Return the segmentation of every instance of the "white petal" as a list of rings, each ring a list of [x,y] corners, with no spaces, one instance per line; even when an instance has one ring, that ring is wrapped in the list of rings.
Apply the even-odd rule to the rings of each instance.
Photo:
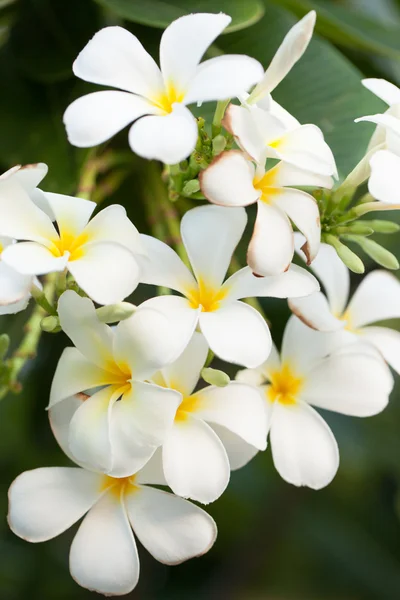
[[[380,150],[373,155],[370,161],[371,169],[371,174],[368,185],[369,192],[376,199],[383,202],[393,204],[398,204],[400,200],[399,193],[399,183],[400,157],[389,151],[385,150]]]
[[[55,257],[48,248],[36,242],[20,242],[9,246],[4,250],[1,256],[2,260],[8,265],[14,269],[25,275],[40,275],[50,273],[63,271],[66,267],[68,262],[69,252],[60,257]]]
[[[176,421],[163,446],[163,464],[165,476],[170,488],[178,495],[198,501],[205,504],[215,501],[223,492],[228,485],[230,474],[229,460],[221,442],[212,429],[204,422],[187,414],[185,419]]]
[[[166,386],[177,390],[185,397],[191,395],[199,380],[201,371],[206,361],[208,353],[208,345],[202,333],[194,332],[193,336],[183,353],[170,365],[162,369],[162,373]]]
[[[64,233],[70,236],[78,236],[87,224],[92,214],[96,207],[96,203],[88,200],[77,197],[69,196],[57,193],[45,192],[44,194],[56,221],[61,235]]]
[[[206,169],[200,172],[199,178],[201,190],[205,197],[213,203],[218,205],[231,207],[246,206],[256,202],[260,195],[260,191],[255,189],[253,185],[254,173],[254,167],[252,163],[248,161],[244,154],[236,150],[231,150],[219,154]]]
[[[247,90],[261,79],[263,75],[263,69],[261,64],[256,60],[247,56],[241,55],[223,55],[211,59],[204,62],[199,66],[193,79],[190,84],[188,92],[185,98],[185,103],[189,104],[193,102],[202,102],[214,100],[223,100],[228,98],[237,97]]]
[[[292,405],[286,406],[279,403],[275,403],[270,436],[273,459],[275,466],[282,478],[289,483],[298,486],[305,486],[315,489],[321,489],[330,483],[335,475],[339,465],[339,453],[336,441],[328,425],[316,411],[302,401]]]
[[[257,105],[265,110],[270,111],[272,115],[279,119],[285,126],[288,129],[293,129],[301,125],[299,121],[269,95],[267,95],[261,100],[257,102]],[[266,106],[263,105],[266,104]]]
[[[320,187],[330,189],[333,187],[333,178],[300,168],[287,162],[282,161],[267,172],[269,180],[269,184],[272,188],[276,188],[288,186],[307,186]],[[273,201],[273,195],[271,199]]]
[[[161,92],[163,88],[160,70],[155,62],[135,36],[125,29],[117,26],[103,28],[95,34],[78,56],[73,65],[74,74],[85,81],[118,88],[132,92],[147,97]]]
[[[30,542],[42,542],[57,536],[69,528],[86,513],[101,495],[100,475],[77,468],[51,468],[47,467],[25,472],[15,479],[9,490],[9,513],[8,518],[9,526],[15,534]]]
[[[196,417],[210,423],[223,426],[260,450],[265,450],[267,443],[267,418],[264,399],[257,388],[235,381],[222,388],[208,386],[195,394],[195,405],[194,412]]]
[[[50,395],[50,407],[57,403],[78,393],[100,386],[108,384],[112,380],[113,374],[100,368],[90,361],[77,349],[69,347],[64,350],[59,360],[53,380]]]
[[[390,106],[394,104],[400,103],[400,89],[393,84],[383,79],[373,78],[364,79],[361,83],[370,91],[385,102]]]
[[[11,168],[10,170],[0,176],[0,179],[6,178],[11,176],[16,179],[23,188],[29,193],[35,189],[48,173],[48,166],[44,163],[35,163]]]
[[[34,279],[28,275],[23,275],[8,265],[0,258],[0,310],[23,300],[29,301],[29,293]]]
[[[89,360],[101,368],[106,368],[114,363],[112,351],[113,335],[111,328],[105,324],[101,323],[98,319],[94,305],[90,299],[81,297],[76,293],[72,291],[66,291],[61,296],[58,303],[58,312],[62,329],[73,342],[77,349]]]
[[[345,308],[349,297],[350,281],[349,271],[342,261],[337,255],[336,251],[328,244],[321,244],[317,255],[313,261],[311,267],[312,270],[320,280],[324,286],[332,313],[336,315],[341,315]],[[296,249],[303,259],[304,255],[300,250],[303,245],[305,240],[300,234],[295,233],[295,243]]]
[[[297,23],[290,30],[286,35],[266,71],[263,79],[255,88],[250,96],[251,102],[256,102],[266,94],[273,91],[277,86],[286,76],[305,51],[311,39],[316,19],[316,15],[315,10],[311,11]]]
[[[135,483],[139,484],[162,485],[167,486],[163,469],[162,458],[162,449],[160,446],[154,453],[151,458],[137,474],[135,474]]]
[[[230,104],[226,110],[223,120],[223,125],[234,137],[239,146],[257,163],[263,163],[265,160],[265,153],[266,147],[265,142],[268,135],[272,139],[279,137],[284,133],[285,129],[284,125],[269,112],[258,107],[245,105],[241,106]]]
[[[0,316],[3,315],[15,314],[24,310],[27,308],[31,296],[27,295],[20,300],[12,303],[0,305]]]
[[[260,388],[270,377],[270,373],[276,371],[280,370],[281,366],[280,356],[274,343],[272,343],[271,351],[267,361],[258,367],[253,369],[243,369],[238,371],[235,377],[235,379],[240,382]]]
[[[144,254],[144,250],[140,236],[138,231],[128,217],[125,208],[120,205],[111,205],[99,212],[90,222],[85,229],[85,233],[91,242],[115,242],[125,247],[133,253]]]
[[[223,360],[251,368],[256,367],[266,360],[271,350],[271,337],[267,324],[258,311],[248,305],[238,301],[234,301],[213,312],[203,312],[200,316],[200,327],[211,349],[217,356]]]
[[[169,565],[179,564],[191,558],[205,554],[211,547],[216,539],[217,531],[216,525],[212,518],[204,511],[195,505],[183,499],[166,492],[148,487],[140,486],[131,493],[126,495],[125,502],[128,516],[135,533],[140,541],[156,560]]]
[[[247,261],[249,266],[256,275],[261,276],[277,275],[288,269],[293,258],[294,250],[293,230],[289,220],[285,213],[277,207],[259,201],[257,204],[257,216],[252,237],[248,248],[247,257]]]
[[[337,355],[333,354],[321,362],[312,370],[308,374],[304,386],[300,393],[302,398],[315,406],[348,415],[363,417],[374,415],[380,412],[386,407],[393,384],[393,380],[390,371],[384,362],[378,358],[362,354],[357,351],[353,354],[350,349],[347,353]]]
[[[212,424],[212,428],[220,439],[227,453],[231,470],[236,470],[241,468],[247,464],[259,451],[256,447],[246,442],[240,437],[224,427],[216,424]]]
[[[156,108],[144,98],[125,92],[107,90],[91,93],[77,99],[70,104],[63,115],[63,121],[66,128],[68,139],[72,145],[83,148],[96,146],[108,140],[131,123],[140,117],[158,112]]]
[[[92,591],[107,595],[121,595],[129,593],[136,585],[139,577],[139,561],[136,546],[129,522],[120,499],[111,492],[104,495],[101,499],[90,511],[82,523],[71,545],[70,558],[70,570],[72,576],[78,584]]]
[[[69,448],[69,428],[72,417],[87,399],[87,394],[79,393],[65,399],[50,407],[48,413],[51,430],[57,442],[65,454],[74,462],[80,466],[85,466],[81,463],[74,458]]]
[[[171,83],[178,92],[186,94],[190,83],[197,71],[198,66],[204,53],[231,21],[230,17],[222,13],[216,14],[198,13],[184,16],[173,21],[163,33],[160,44],[160,64],[165,84]]]
[[[347,312],[351,321],[351,325],[355,328],[386,319],[400,318],[400,282],[394,275],[382,270],[377,270],[370,273],[363,279],[350,301]]]
[[[400,375],[400,332],[384,327],[365,327],[360,332],[363,340],[365,339],[378,349],[388,364]]]
[[[141,234],[140,239],[147,255],[140,258],[141,270],[141,283],[167,287],[185,294],[189,290],[196,288],[197,284],[192,274],[174,250],[166,244],[154,237]]]
[[[247,218],[244,208],[229,208],[204,205],[190,210],[183,217],[181,223],[181,235],[195,275],[198,281],[214,287],[221,285],[229,266],[234,251],[241,238],[247,222]]]
[[[175,164],[185,159],[191,154],[195,147],[198,135],[197,123],[191,112],[183,104],[174,103],[172,112],[161,116],[146,116],[136,121],[132,126],[129,132],[129,143],[131,148],[135,153],[144,158],[158,160],[166,164]]]
[[[232,275],[225,283],[223,288],[227,290],[229,299],[238,299],[252,297],[266,297],[289,298],[307,296],[319,289],[318,281],[308,272],[304,269],[295,265],[291,264],[287,271],[278,275],[262,277],[256,277],[249,267],[245,267]]]
[[[341,329],[345,326],[346,322],[335,317],[332,313],[326,298],[321,292],[316,292],[304,298],[289,299],[289,306],[291,311],[309,327],[313,329],[326,332],[335,331]]]

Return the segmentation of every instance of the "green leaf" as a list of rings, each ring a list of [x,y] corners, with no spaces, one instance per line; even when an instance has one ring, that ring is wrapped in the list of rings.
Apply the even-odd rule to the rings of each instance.
[[[280,4],[287,6],[300,16],[302,16],[314,8],[317,12],[316,30],[325,37],[340,45],[368,51],[393,58],[400,58],[400,27],[395,24],[391,26],[385,24],[364,14],[363,12],[354,10],[345,6],[323,0],[274,0]]]
[[[316,123],[322,130],[335,155],[341,180],[352,169],[365,153],[373,128],[363,127],[353,122],[356,117],[385,111],[385,105],[361,85],[362,74],[335,48],[328,42],[315,36],[305,54],[279,86],[273,94],[274,98],[303,123]],[[284,36],[296,20],[288,11],[273,5],[267,5],[265,16],[250,30],[237,33],[219,39],[218,46],[228,53],[245,53],[258,58],[266,68]]]
[[[142,1],[128,0],[94,0],[99,4],[124,19],[158,28],[165,28],[174,20],[186,14],[198,12],[224,12],[232,17],[232,23],[226,28],[225,32],[236,31],[249,27],[258,21],[264,15],[264,7],[261,0],[220,0],[216,3],[211,0],[146,0]]]

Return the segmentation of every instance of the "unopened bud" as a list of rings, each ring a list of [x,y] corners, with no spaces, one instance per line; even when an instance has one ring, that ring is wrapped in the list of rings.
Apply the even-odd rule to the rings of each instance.
[[[1,334],[0,337],[0,361],[4,359],[8,351],[10,340],[9,336],[6,334]]]
[[[220,134],[213,138],[212,143],[213,155],[216,156],[218,155],[225,150],[226,145],[227,141],[224,135]]]
[[[227,386],[230,382],[230,378],[225,372],[208,367],[202,369],[201,374],[202,378],[208,383],[215,386],[219,387],[223,387]]]
[[[342,261],[351,271],[355,273],[360,274],[364,273],[365,269],[364,265],[360,258],[351,250],[344,244],[338,240],[335,236],[328,234],[324,235],[324,241],[334,247],[339,257]]]
[[[200,185],[198,179],[194,179],[187,181],[183,187],[182,191],[182,195],[186,196],[190,196],[195,193],[199,191],[200,191]]]
[[[346,234],[354,234],[367,236],[374,233],[374,229],[370,226],[359,222],[355,222],[347,226],[341,226],[337,227],[336,231],[339,235]]]
[[[367,255],[371,258],[377,263],[385,268],[389,269],[394,270],[399,268],[399,263],[397,259],[393,254],[383,247],[376,242],[367,238],[356,236],[346,236],[349,240],[354,242],[358,244]]]
[[[61,330],[59,318],[55,316],[49,315],[51,316],[44,317],[41,322],[40,324],[42,331],[49,333],[56,333],[60,331]]]
[[[136,306],[130,303],[126,302],[121,302],[116,304],[103,306],[97,309],[96,312],[98,319],[103,323],[112,323],[122,321],[127,319],[132,316],[135,310],[136,310]]]
[[[396,223],[391,221],[381,220],[373,220],[369,221],[365,221],[362,223],[368,224],[376,233],[389,234],[398,232],[400,229],[400,225]]]

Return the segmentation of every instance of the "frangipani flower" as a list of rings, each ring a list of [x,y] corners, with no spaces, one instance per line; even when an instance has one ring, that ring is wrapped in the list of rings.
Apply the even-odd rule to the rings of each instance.
[[[166,315],[173,329],[178,355],[184,350],[198,325],[212,351],[223,360],[247,366],[257,366],[266,360],[271,346],[269,329],[259,312],[238,299],[254,296],[286,297],[306,295],[319,288],[316,280],[304,270],[292,265],[287,272],[278,276],[261,279],[254,277],[250,269],[246,267],[235,273],[223,283],[233,253],[243,233],[246,223],[246,214],[243,208],[227,208],[205,205],[189,210],[181,220],[181,236],[195,276],[194,277],[175,252],[167,245],[153,237],[142,235],[142,241],[148,256],[142,260],[141,282],[171,288],[181,293],[184,297],[166,295],[150,299],[142,305],[155,308]]]
[[[160,45],[160,68],[134,35],[120,27],[107,27],[98,32],[82,51],[73,65],[74,74],[87,81],[117,88],[125,91],[104,91],[92,93],[73,102],[65,112],[64,118],[69,140],[74,146],[89,147],[102,143],[129,124],[135,121],[129,132],[129,142],[133,151],[147,159],[157,159],[171,165],[184,159],[194,150],[198,133],[196,119],[185,105],[215,100],[221,100],[242,94],[261,79],[263,72],[261,64],[253,58],[237,55],[225,55],[211,59],[199,64],[206,50],[231,21],[229,16],[221,14],[191,14],[175,20],[163,33]]]
[[[0,179],[0,235],[24,241],[8,246],[2,254],[2,260],[8,265],[23,274],[34,276],[68,269],[80,287],[95,301],[101,304],[111,304],[121,301],[135,289],[139,280],[139,269],[135,255],[142,251],[138,232],[127,216],[124,207],[117,205],[110,206],[101,211],[89,222],[96,204],[87,200],[48,192],[44,195],[50,209],[56,221],[57,230],[48,214],[36,206],[22,186],[12,178]]]
[[[164,316],[151,309],[138,309],[133,316],[112,329],[98,320],[93,303],[71,291],[66,291],[60,298],[58,308],[60,323],[64,331],[75,344],[75,348],[66,347],[59,361],[53,380],[50,397],[50,421],[54,431],[62,430],[62,438],[67,440],[63,445],[74,459],[91,468],[119,477],[127,476],[141,468],[163,442],[174,420],[177,408],[182,399],[180,393],[148,382],[149,378],[158,370],[176,357],[173,353],[172,342],[173,331]],[[75,397],[78,393],[90,390],[94,393],[90,396]]]
[[[369,116],[356,119],[356,122],[365,121],[375,122],[378,126],[371,138],[368,148],[368,152],[383,148],[388,148],[400,155],[400,145],[399,132],[396,136],[396,128],[400,130],[400,89],[392,83],[382,79],[371,78],[362,80],[362,84],[379,98],[389,105],[388,110],[383,114]]]
[[[382,270],[376,270],[368,274],[362,281],[349,302],[350,278],[349,272],[332,247],[323,243],[317,257],[311,267],[325,288],[326,296],[321,292],[317,292],[303,299],[290,299],[289,304],[293,312],[310,327],[322,331],[343,331],[339,338],[342,345],[357,340],[369,342],[378,350],[393,369],[400,374],[400,333],[388,327],[375,326],[370,324],[400,317],[400,283],[394,275]]]
[[[260,450],[266,450],[267,423],[264,403],[258,392],[251,386],[237,382],[231,382],[225,387],[208,386],[194,393],[194,391],[207,358],[208,346],[202,334],[196,332],[183,353],[174,363],[164,368],[152,377],[152,381],[164,387],[178,390],[182,395],[183,400],[178,409],[173,426],[161,448],[157,452],[167,483],[174,493],[204,503],[212,502],[222,494],[229,482],[230,470],[243,466]]]
[[[371,173],[368,183],[368,189],[371,195],[378,201],[376,210],[383,210],[381,209],[391,210],[400,209],[400,119],[399,122],[399,155],[387,150],[380,150],[372,155],[370,162]]]
[[[251,241],[248,248],[247,261],[253,272],[259,276],[276,275],[289,269],[294,253],[294,240],[291,220],[306,238],[305,249],[309,264],[316,257],[319,248],[321,231],[319,210],[316,201],[309,193],[288,186],[319,186],[330,189],[333,184],[331,177],[309,172],[282,161],[266,172],[262,163],[256,167],[242,152],[233,150],[224,152],[217,156],[207,169],[201,172],[199,177],[202,192],[213,204],[229,207],[247,206],[257,202],[257,217]]]
[[[267,362],[256,370],[243,370],[238,373],[237,379],[260,387],[267,406],[271,448],[274,464],[282,478],[295,485],[319,489],[329,484],[337,471],[339,463],[339,454],[336,441],[328,425],[312,406],[352,416],[365,417],[377,414],[385,408],[393,383],[390,371],[369,345],[355,344],[338,347],[335,333],[320,333],[309,328],[293,315],[286,326],[282,345],[281,358],[274,347]]]
[[[183,499],[149,485],[166,484],[163,477],[149,464],[143,469],[128,477],[117,479],[81,468],[65,467],[44,467],[25,472],[16,478],[9,489],[9,507],[8,522],[13,532],[27,541],[36,543],[49,540],[64,532],[86,514],[73,540],[70,551],[69,563],[71,575],[79,585],[105,595],[123,595],[133,590],[139,579],[139,559],[133,530],[137,538],[156,560],[169,565],[174,565],[207,552],[214,543],[217,533],[216,523],[205,511]]]

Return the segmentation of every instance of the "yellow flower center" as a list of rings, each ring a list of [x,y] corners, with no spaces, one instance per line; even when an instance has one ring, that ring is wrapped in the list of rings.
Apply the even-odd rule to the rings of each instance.
[[[303,384],[303,379],[295,375],[288,365],[284,364],[279,371],[271,372],[270,379],[271,384],[267,392],[267,397],[269,401],[273,402],[277,401],[285,405],[296,404],[296,398]]]
[[[166,114],[172,112],[174,103],[181,103],[185,97],[185,93],[180,91],[175,87],[173,83],[169,83],[166,87],[164,92],[153,97],[152,101],[157,107],[162,109]]]
[[[351,315],[350,311],[346,310],[344,313],[340,314],[334,314],[334,316],[338,319],[346,322],[344,329],[351,332],[355,333],[357,331],[353,324]]]
[[[219,288],[217,289],[210,285],[206,284],[203,280],[199,279],[198,282],[198,287],[193,289],[187,290],[187,297],[192,308],[197,308],[201,306],[203,312],[212,312],[219,309],[221,301],[227,296],[229,291],[228,288]]]
[[[178,409],[175,417],[175,421],[181,422],[187,420],[188,414],[196,412],[200,402],[200,395],[194,394],[183,399]]]
[[[81,233],[80,235],[76,236],[66,231],[62,231],[59,237],[52,240],[52,245],[50,249],[54,257],[61,257],[68,251],[70,254],[69,261],[73,261],[81,258],[84,254],[84,250],[83,246],[88,242],[89,236],[85,233]]]
[[[104,475],[101,480],[100,489],[101,492],[108,491],[119,500],[123,494],[132,493],[137,489],[135,482],[136,475],[132,475],[128,477],[116,478],[106,475]]]
[[[0,254],[3,252],[4,248],[4,247],[0,241]]]
[[[277,170],[278,165],[264,173],[262,177],[256,175],[253,180],[253,187],[261,192],[260,200],[266,203],[269,203],[272,196],[279,193],[280,191],[276,184]]]

